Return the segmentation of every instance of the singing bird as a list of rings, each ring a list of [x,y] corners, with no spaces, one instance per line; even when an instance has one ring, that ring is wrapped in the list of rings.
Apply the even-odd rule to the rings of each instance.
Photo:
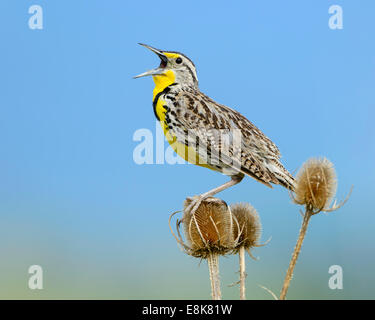
[[[199,89],[196,68],[193,62],[185,55],[179,52],[159,50],[148,45],[139,43],[160,57],[160,66],[134,77],[152,76],[156,86],[153,91],[153,107],[156,118],[160,123],[166,138],[176,153],[187,161],[229,175],[231,180],[194,198],[188,209],[193,213],[204,198],[213,195],[239,183],[245,175],[249,176],[269,187],[273,184],[278,184],[290,190],[294,190],[294,178],[279,161],[281,156],[278,147],[252,123],[237,111],[216,102],[204,94]],[[234,132],[240,132],[240,143],[234,141]],[[228,139],[222,139],[223,131]]]

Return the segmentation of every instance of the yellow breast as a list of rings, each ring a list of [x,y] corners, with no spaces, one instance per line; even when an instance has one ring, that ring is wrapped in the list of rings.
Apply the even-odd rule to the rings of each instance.
[[[160,98],[159,99],[156,108],[156,112],[160,120],[160,124],[163,130],[165,136],[168,142],[176,153],[186,161],[190,162],[190,163],[194,164],[215,170],[217,170],[209,165],[204,163],[204,160],[200,157],[198,153],[196,153],[193,147],[186,146],[185,144],[178,141],[176,136],[170,131],[168,125],[165,120],[165,114],[166,110],[163,106],[167,103]]]
[[[163,106],[167,103],[160,96],[155,107],[155,112],[159,120],[165,136],[168,142],[176,153],[186,161],[201,166],[217,171],[217,169],[205,163],[205,161],[201,158],[200,158],[198,153],[196,153],[193,147],[186,146],[185,144],[178,141],[176,136],[170,131],[168,125],[165,120],[166,120],[166,110]],[[155,87],[153,93],[153,101],[158,93],[162,92],[165,88],[174,83],[175,77],[173,71],[169,70],[165,74],[161,75],[153,76]]]

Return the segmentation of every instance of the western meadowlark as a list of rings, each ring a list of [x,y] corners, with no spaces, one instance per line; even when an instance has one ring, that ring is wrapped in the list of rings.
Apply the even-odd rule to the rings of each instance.
[[[213,195],[239,183],[246,174],[269,187],[273,184],[279,184],[294,191],[294,178],[283,166],[280,162],[280,153],[276,145],[253,124],[238,112],[226,106],[217,103],[201,92],[198,87],[198,80],[195,65],[188,57],[179,52],[159,50],[148,45],[140,44],[157,54],[161,61],[159,67],[141,74],[135,77],[152,76],[155,83],[153,94],[153,106],[155,115],[162,127],[168,141],[177,154],[189,162],[221,172],[231,177],[231,180],[195,198],[188,209],[194,212],[204,198]],[[240,132],[240,142],[234,146],[234,131]],[[227,139],[222,138],[222,131],[224,131]]]

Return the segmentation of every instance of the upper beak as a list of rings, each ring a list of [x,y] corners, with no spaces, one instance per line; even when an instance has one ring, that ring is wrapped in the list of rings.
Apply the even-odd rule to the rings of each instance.
[[[150,46],[145,44],[140,43],[138,44],[147,48],[157,54],[161,60],[160,66],[157,68],[150,70],[138,75],[133,77],[134,78],[138,78],[146,76],[162,74],[165,72],[165,66],[166,66],[168,62],[168,58],[159,50]]]

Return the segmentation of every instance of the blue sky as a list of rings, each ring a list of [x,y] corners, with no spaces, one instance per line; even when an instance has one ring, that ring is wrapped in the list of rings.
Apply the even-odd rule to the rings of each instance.
[[[2,41],[0,81],[0,252],[2,259],[0,266],[0,298],[209,298],[209,286],[206,265],[181,253],[168,230],[168,215],[181,207],[185,197],[203,192],[226,181],[226,176],[190,165],[136,165],[133,160],[133,151],[139,142],[133,141],[134,131],[143,128],[155,131],[155,120],[152,108],[152,78],[133,80],[133,76],[156,66],[160,62],[153,54],[136,44],[140,41],[162,49],[183,52],[195,62],[202,91],[217,101],[238,110],[270,137],[280,148],[284,165],[293,173],[311,156],[325,156],[335,164],[339,180],[338,199],[343,198],[354,184],[353,195],[345,206],[337,212],[313,217],[289,293],[289,298],[329,299],[352,298],[374,298],[375,282],[373,184],[374,178],[375,54],[373,14],[375,7],[374,1],[237,1],[200,1],[166,3],[139,1],[134,2],[94,0],[89,3],[84,1],[6,0],[1,2],[0,37]],[[263,240],[273,237],[270,244],[255,251],[260,261],[248,260],[248,298],[270,299],[257,283],[279,292],[300,225],[299,208],[292,204],[286,191],[280,187],[269,189],[247,177],[242,183],[218,196],[229,203],[248,201],[258,210],[263,224]],[[222,258],[223,297],[234,299],[238,297],[237,289],[226,286],[236,280],[237,257]],[[28,267],[33,264],[42,265],[45,276],[45,288],[38,292],[27,289]],[[344,269],[344,290],[333,291],[328,288],[328,267],[337,264]],[[44,30],[30,30],[28,8],[34,4],[43,6]],[[341,5],[344,13],[343,30],[330,30],[328,8],[334,4]]]

